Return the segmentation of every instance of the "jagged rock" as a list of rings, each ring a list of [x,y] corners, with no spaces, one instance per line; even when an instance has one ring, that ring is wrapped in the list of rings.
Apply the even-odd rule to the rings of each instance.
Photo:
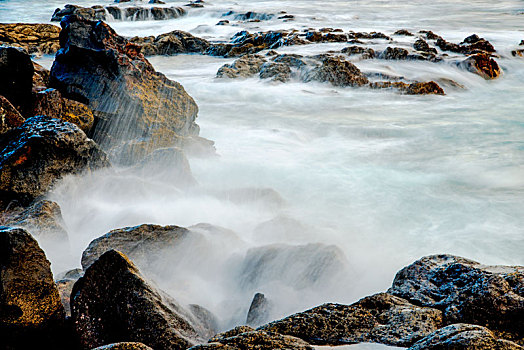
[[[153,19],[156,20],[165,20],[178,18],[187,14],[187,11],[181,7],[140,7],[136,6],[128,7],[107,6],[105,9],[115,20],[128,20],[133,21]],[[91,20],[93,18],[86,18]]]
[[[2,79],[0,83],[0,94],[9,100],[14,107],[23,115],[28,103],[31,99],[33,75],[34,70],[33,65],[29,56],[23,49],[12,47],[0,46],[0,75]]]
[[[201,342],[210,336],[210,331],[195,317],[166,295],[156,290],[145,280],[132,262],[123,254],[115,250],[108,250],[85,271],[85,275],[76,282],[73,289],[71,302],[72,318],[76,330],[80,337],[81,344],[85,348],[91,348],[114,342],[140,342],[155,349],[169,349],[182,350]]]
[[[67,317],[71,316],[70,300],[73,287],[77,280],[84,275],[84,271],[77,268],[58,275],[55,282],[57,286],[64,309]]]
[[[313,347],[301,339],[272,332],[256,330],[249,331],[247,327],[238,327],[230,331],[216,336],[207,344],[198,345],[191,348],[191,350],[213,350],[217,349],[242,350],[262,350],[285,349],[308,350],[313,350]],[[230,336],[225,336],[227,334]]]
[[[360,342],[373,342],[398,346],[409,346],[440,328],[442,324],[442,312],[436,309],[416,306],[401,298],[396,297],[386,293],[380,293],[363,299],[351,305],[325,304],[311,309],[262,326],[257,330],[270,331],[297,337],[316,345],[333,345],[349,344]]]
[[[152,348],[148,346],[141,343],[135,342],[121,342],[119,343],[115,343],[98,347],[97,347],[91,350],[153,350]]]
[[[222,77],[235,78],[241,77],[246,78],[259,73],[266,62],[266,60],[264,57],[257,55],[248,55],[243,56],[238,59],[232,64],[227,64],[223,66],[219,69],[217,73],[217,77],[222,78]]]
[[[445,323],[470,323],[487,327],[492,330],[502,332],[512,339],[522,339],[524,330],[524,267],[514,266],[486,266],[474,261],[451,255],[435,255],[422,258],[398,272],[391,287],[387,292],[409,300],[418,305],[437,308],[443,311]]]
[[[24,229],[0,226],[0,333],[2,337],[2,345],[8,348],[32,348],[36,345],[40,348],[59,344],[64,345],[64,339],[58,340],[59,334],[65,318],[64,310],[50,269],[50,263],[34,238]]]
[[[428,40],[435,40],[442,39],[441,36],[438,35],[431,31],[422,30],[418,33],[424,34]]]
[[[435,48],[431,48],[428,44],[427,42],[422,39],[418,39],[414,44],[413,46],[415,50],[420,51],[427,53],[437,54],[437,50]]]
[[[476,35],[472,35],[464,39],[464,41],[460,44],[456,44],[448,42],[439,36],[437,39],[436,44],[440,49],[444,51],[448,51],[470,55],[473,54],[485,53],[490,54],[496,51],[493,46],[490,42],[482,38],[480,38]]]
[[[380,39],[391,40],[391,38],[383,33],[379,32],[372,32],[368,33],[364,32],[351,32],[348,34],[350,39]]]
[[[59,38],[60,27],[54,25],[46,24],[10,23],[2,23],[0,26],[0,44],[6,44],[12,46],[16,46],[24,48],[29,54],[54,54],[59,48],[58,36]]]
[[[87,21],[75,16],[69,16],[61,22],[63,29],[60,35],[61,46],[64,50],[59,50],[51,70],[51,86],[60,91],[63,96],[86,104],[95,112],[97,125],[92,133],[95,140],[103,139],[110,144],[114,144],[139,137],[151,143],[156,148],[174,146],[178,137],[198,134],[199,129],[195,122],[198,109],[197,105],[180,84],[170,80],[162,74],[155,71],[153,67],[140,52],[140,47],[119,36],[106,23]]]
[[[272,19],[275,15],[274,14],[260,13],[255,12],[251,11],[244,13],[238,13],[233,11],[229,11],[221,16],[226,17],[231,17],[235,20],[240,21],[261,21],[268,20]]]
[[[459,64],[459,66],[466,69],[471,72],[479,75],[485,79],[489,80],[498,78],[501,75],[502,71],[497,62],[487,54],[480,53],[470,56]]]
[[[438,350],[442,349],[465,350],[523,350],[524,348],[513,342],[501,339],[497,339],[491,331],[484,327],[467,324],[453,324],[440,329],[417,342],[407,350]]]
[[[288,65],[281,63],[269,62],[262,65],[260,72],[260,78],[265,79],[271,78],[272,81],[286,82],[289,81],[291,74],[291,70]]]
[[[23,205],[44,194],[52,185],[54,181],[67,174],[72,174],[103,167],[110,166],[105,153],[75,125],[61,120],[43,116],[28,118],[20,127],[11,130],[0,137],[0,193],[4,199],[16,199]]]
[[[414,36],[414,34],[413,34],[407,30],[403,29],[399,29],[401,30],[397,30],[394,34],[394,35],[405,36]]]
[[[203,54],[208,50],[211,44],[207,40],[196,37],[187,32],[176,30],[171,32],[160,35],[156,37],[151,36],[149,37],[135,37],[130,39],[130,42],[140,45],[142,48],[140,52],[146,56],[155,55],[175,55],[183,53],[198,53]]]
[[[256,293],[252,301],[247,315],[246,322],[247,325],[256,327],[261,325],[268,321],[271,307],[270,303],[265,296],[261,293]]]
[[[348,56],[356,54],[360,54],[363,59],[371,59],[375,57],[375,52],[374,50],[370,48],[366,48],[359,46],[351,46],[345,48],[341,50],[341,53],[347,54]]]
[[[65,16],[74,15],[81,17],[88,20],[99,21],[97,20],[106,21],[106,13],[105,9],[101,6],[94,6],[90,8],[86,8],[76,5],[66,4],[63,9],[57,8],[52,15],[51,20],[52,21],[60,22]]]
[[[361,86],[369,83],[368,80],[357,67],[350,62],[339,56],[340,57],[328,57],[323,60],[322,65],[308,72],[305,78],[306,82],[314,81],[325,82],[329,82],[335,86]]]
[[[444,95],[445,93],[443,89],[434,81],[430,81],[428,82],[417,82],[413,83],[397,82],[376,82],[370,83],[370,87],[374,89],[398,89],[402,94],[413,95],[424,95],[431,94]]]
[[[0,95],[0,135],[1,135],[14,128],[18,127],[22,125],[25,119],[23,117],[13,105],[4,97]]]
[[[32,63],[33,63],[34,72],[32,80],[33,87],[32,89],[33,93],[37,93],[46,89],[47,89],[49,85],[50,71],[45,68],[39,64],[33,61]]]
[[[409,52],[405,49],[397,47],[393,48],[391,47],[387,47],[379,56],[379,58],[384,59],[398,60],[402,60],[407,58]]]
[[[91,109],[86,105],[82,103],[62,97],[61,93],[55,89],[47,89],[34,94],[34,100],[33,107],[29,115],[32,116],[43,115],[59,119],[72,123],[76,125],[85,132],[89,132],[93,125],[94,121],[94,115]]]

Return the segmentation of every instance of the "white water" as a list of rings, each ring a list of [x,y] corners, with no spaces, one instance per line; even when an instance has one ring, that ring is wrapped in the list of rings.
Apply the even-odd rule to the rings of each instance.
[[[456,43],[473,32],[491,41],[502,57],[497,60],[504,70],[503,78],[489,82],[447,63],[437,64],[422,62],[363,61],[355,63],[364,71],[384,72],[422,80],[449,78],[463,85],[465,89],[446,88],[447,96],[402,96],[392,92],[298,83],[274,84],[256,79],[222,81],[214,78],[218,67],[233,60],[203,56],[151,57],[155,68],[182,83],[198,104],[201,135],[216,142],[218,158],[190,158],[193,173],[200,186],[181,190],[165,179],[140,177],[127,173],[101,173],[81,178],[66,178],[49,197],[59,203],[69,230],[74,259],[67,266],[54,260],[55,272],[78,266],[80,254],[90,241],[114,228],[150,223],[190,226],[204,221],[233,230],[238,237],[221,243],[220,235],[208,236],[209,245],[197,246],[178,260],[178,265],[158,266],[161,271],[172,269],[172,277],[156,282],[181,302],[202,304],[221,317],[224,328],[243,322],[253,293],[261,291],[278,306],[272,317],[279,317],[325,302],[348,302],[388,288],[397,270],[422,256],[437,253],[456,254],[490,264],[524,264],[524,59],[509,57],[509,53],[524,37],[524,1],[516,1],[341,1],[210,1],[204,9],[190,9],[189,16],[171,21],[110,22],[122,36],[153,35],[180,28],[209,39],[224,40],[241,29],[260,30],[290,28],[329,27],[360,31],[383,31],[390,36],[396,29],[431,30]],[[279,256],[263,270],[265,279],[247,287],[238,272],[248,249],[274,243],[296,245],[318,242],[337,247],[346,258],[338,256],[344,275],[331,274],[316,282],[288,278],[303,275],[298,266]],[[0,22],[47,22],[55,8],[65,4],[60,1],[9,1],[0,1]],[[285,24],[280,20],[224,26],[214,26],[229,9],[241,12],[251,11],[275,13],[284,10],[298,18]],[[285,202],[271,196],[255,200],[229,201],[219,192],[244,188],[269,188],[278,192]],[[279,52],[318,53],[345,47],[341,43],[282,48]],[[277,217],[281,227],[268,229],[258,225]],[[85,5],[110,2],[81,0],[75,3]],[[399,37],[397,46],[413,39]],[[180,5],[186,2],[172,1],[167,5]],[[376,47],[384,47],[384,42],[376,41]]]

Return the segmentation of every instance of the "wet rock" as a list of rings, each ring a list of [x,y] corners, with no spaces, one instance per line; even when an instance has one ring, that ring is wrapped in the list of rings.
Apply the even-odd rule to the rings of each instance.
[[[57,8],[54,12],[51,18],[51,21],[59,22],[66,16],[72,15],[76,15],[87,20],[99,21],[97,20],[106,21],[106,13],[105,9],[101,6],[94,6],[90,8],[86,8],[76,5],[66,4],[63,9]]]
[[[323,60],[322,65],[308,72],[305,78],[306,82],[314,81],[325,82],[329,82],[335,86],[345,87],[346,86],[361,86],[369,83],[369,81],[355,65],[339,56],[340,57],[328,57]]]
[[[233,64],[227,64],[223,66],[219,69],[217,73],[217,77],[222,78],[222,77],[233,78],[246,78],[256,74],[260,73],[262,66],[266,63],[266,59],[261,56],[257,55],[252,55],[248,54],[243,56],[235,61]]]
[[[375,52],[374,50],[370,48],[366,48],[359,46],[351,46],[345,48],[341,50],[341,53],[347,54],[349,56],[357,54],[361,55],[362,59],[371,59],[375,57]]]
[[[472,54],[485,53],[490,54],[496,51],[493,46],[490,42],[482,38],[479,38],[476,34],[468,37],[460,44],[456,44],[448,42],[440,37],[437,39],[436,44],[440,49],[444,51],[448,51],[470,55]]]
[[[91,350],[153,350],[152,348],[148,346],[141,343],[135,342],[121,342],[119,343],[115,343],[98,347],[97,347]]]
[[[483,53],[470,56],[459,64],[459,66],[471,72],[479,75],[487,80],[496,79],[502,74],[502,70],[496,61],[488,55]]]
[[[202,324],[207,331],[207,333],[211,335],[215,335],[218,331],[219,327],[218,325],[218,321],[214,314],[205,308],[199,305],[194,304],[190,304],[188,307],[191,312]]]
[[[306,66],[306,64],[303,59],[303,56],[295,54],[282,54],[272,59],[273,62],[280,63],[284,64],[290,67],[299,68]]]
[[[70,299],[73,287],[76,281],[77,280],[71,279],[61,279],[57,281],[56,282],[56,286],[58,290],[60,297],[61,302],[64,308],[66,317],[71,317]]]
[[[48,89],[49,83],[50,71],[44,68],[44,67],[33,61],[34,72],[33,77],[33,87],[32,89],[33,93],[37,93],[41,91]]]
[[[38,344],[38,348],[59,344],[64,345],[65,341],[60,342],[57,339],[65,318],[64,310],[50,269],[50,263],[34,238],[24,229],[0,226],[0,332],[2,336],[2,345],[8,348],[31,348]]]
[[[397,47],[391,48],[393,47],[387,47],[385,51],[382,52],[379,56],[379,58],[383,59],[396,60],[402,60],[406,59],[409,53],[406,49],[401,48]]]
[[[0,83],[0,94],[9,100],[14,107],[23,115],[28,103],[32,98],[32,85],[34,69],[29,55],[22,49],[12,47],[0,46],[0,75],[2,79]]]
[[[105,21],[111,17],[117,20],[128,20],[132,21],[152,19],[157,20],[164,20],[177,18],[185,15],[188,12],[181,7],[153,7],[131,6],[127,7],[109,6],[105,6],[96,5],[89,8],[67,4],[63,9],[57,8],[52,16],[51,21],[60,21],[66,16],[74,15],[82,18],[86,20],[97,21]]]
[[[293,15],[289,15],[289,14],[287,15],[283,15],[278,17],[278,19],[280,19],[286,21],[294,20],[295,18],[295,16]]]
[[[58,90],[54,89],[46,89],[35,94],[33,106],[29,116],[43,115],[63,120],[75,124],[86,133],[90,131],[94,123],[94,115],[91,109],[85,104],[72,100],[64,98]]]
[[[178,136],[197,135],[199,130],[195,122],[198,109],[197,105],[180,84],[170,80],[162,74],[155,71],[153,67],[140,52],[140,47],[119,36],[105,23],[88,21],[74,16],[70,16],[60,23],[63,27],[60,37],[62,49],[58,53],[52,67],[50,85],[60,91],[64,97],[87,104],[96,115],[96,126],[91,133],[96,140],[104,139],[106,143],[115,144],[140,137],[149,142],[156,148],[173,146]]]
[[[263,13],[259,13],[251,11],[244,13],[238,13],[233,11],[229,11],[221,16],[226,17],[230,17],[238,21],[252,21],[254,20],[263,21],[272,19],[275,15],[273,14]]]
[[[414,36],[414,34],[413,34],[407,30],[403,29],[399,29],[401,30],[397,30],[394,34],[394,35],[405,36]]]
[[[54,54],[59,48],[58,36],[59,38],[60,27],[54,25],[46,24],[7,23],[2,23],[0,26],[0,44],[4,44],[12,46],[17,46],[23,48],[30,54],[34,54],[38,55],[45,54]]]
[[[211,44],[207,40],[196,37],[184,31],[175,30],[171,32],[160,35],[156,37],[135,37],[130,39],[130,42],[137,44],[141,46],[141,53],[146,56],[155,55],[172,55],[192,53],[198,53],[203,54],[208,50]]]
[[[350,344],[358,342],[373,342],[397,346],[409,346],[440,328],[442,324],[442,312],[436,309],[416,306],[401,298],[396,297],[386,293],[380,293],[363,299],[351,305],[325,304],[311,309],[262,326],[258,330],[269,331],[297,337],[316,345],[335,345]]]
[[[492,330],[501,332],[512,339],[522,339],[524,332],[524,323],[520,322],[524,319],[524,267],[514,266],[486,266],[474,261],[451,255],[434,255],[422,258],[398,272],[391,287],[388,292],[397,296],[405,298],[418,305],[438,308],[443,311],[444,320],[446,324],[459,323],[470,323],[487,327]]]
[[[4,97],[0,95],[0,135],[1,135],[14,128],[18,127],[22,125],[25,119],[23,117],[13,105]]]
[[[0,193],[3,198],[17,199],[22,203],[27,203],[39,196],[44,195],[56,180],[67,174],[73,174],[110,165],[103,151],[76,126],[58,119],[42,116],[36,116],[28,119],[19,127],[8,132],[0,137]]]
[[[404,86],[398,86],[399,90],[409,95],[425,95],[430,94],[445,95],[444,91],[437,83],[433,81],[427,82],[418,82],[407,84]]]
[[[442,349],[465,350],[520,350],[524,349],[523,347],[513,342],[501,339],[497,339],[491,331],[484,327],[467,324],[453,324],[440,329],[417,342],[407,350],[438,350]]]
[[[383,33],[379,32],[369,32],[371,33],[363,32],[351,32],[348,34],[350,39],[380,39],[391,40],[391,38]]]
[[[420,51],[427,53],[437,54],[437,50],[433,48],[430,47],[427,42],[422,39],[418,39],[414,44],[413,46],[415,50]]]
[[[438,35],[431,31],[422,30],[418,33],[424,34],[428,40],[435,40],[442,39],[441,36]]]
[[[145,280],[132,262],[123,254],[115,250],[111,250],[106,252],[85,271],[85,275],[76,282],[73,289],[71,305],[74,324],[83,348],[91,348],[115,342],[140,342],[155,349],[184,349],[202,341],[209,336],[209,330],[205,329],[201,322],[184,309],[168,296],[156,290]]]
[[[229,20],[221,20],[215,25],[228,25],[230,23]]]
[[[218,335],[213,338],[210,343],[195,346],[190,349],[193,350],[210,350],[219,349],[242,350],[262,350],[285,349],[308,350],[313,350],[313,347],[301,339],[272,332],[256,330],[248,331],[242,327],[238,327],[233,330],[235,332],[227,332],[222,335]],[[228,333],[235,334],[228,337],[223,336]]]
[[[290,80],[291,74],[291,70],[288,65],[281,63],[269,62],[262,65],[260,72],[260,78],[267,79],[271,78],[272,81],[286,82]]]
[[[269,320],[271,305],[265,296],[261,293],[256,293],[252,301],[247,315],[246,322],[247,325],[255,327],[259,326],[265,323]]]

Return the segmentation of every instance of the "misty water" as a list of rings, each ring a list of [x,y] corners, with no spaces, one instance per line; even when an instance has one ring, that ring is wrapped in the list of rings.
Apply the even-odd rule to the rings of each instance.
[[[81,254],[91,240],[116,228],[148,223],[194,227],[200,238],[183,246],[157,266],[147,267],[148,277],[182,303],[197,303],[211,310],[221,319],[223,329],[243,323],[253,294],[261,291],[274,304],[272,318],[277,318],[326,302],[349,303],[367,295],[388,289],[397,270],[425,255],[441,253],[456,254],[488,264],[524,265],[524,61],[509,54],[524,37],[524,1],[388,1],[370,0],[342,1],[208,1],[203,9],[191,9],[186,17],[164,21],[108,21],[119,34],[130,37],[156,35],[180,28],[205,39],[226,41],[239,30],[297,29],[330,27],[358,31],[381,31],[389,35],[399,29],[430,30],[455,43],[474,33],[492,42],[501,58],[496,58],[505,74],[492,82],[458,68],[452,58],[441,63],[371,60],[353,62],[363,71],[402,76],[415,80],[456,81],[458,85],[444,85],[446,96],[408,96],[389,91],[335,87],[325,84],[293,81],[282,85],[253,78],[240,80],[216,79],[217,68],[234,60],[200,55],[159,56],[149,58],[156,69],[182,84],[199,106],[200,135],[214,141],[218,156],[188,156],[197,186],[182,186],[172,178],[169,164],[158,164],[154,172],[143,174],[120,168],[63,179],[48,196],[59,204],[70,235],[71,255],[46,247],[56,273],[79,266]],[[0,0],[0,22],[48,22],[55,8],[63,6],[64,1]],[[226,26],[214,25],[229,11],[276,13],[283,11],[296,16],[294,21],[273,20]],[[284,47],[277,50],[282,53],[315,54],[344,48],[346,43]],[[411,45],[413,38],[395,37],[397,46]],[[78,0],[79,5],[107,4],[111,2]],[[44,56],[38,61],[49,68],[54,57]],[[387,42],[378,40],[368,46],[385,49]],[[169,6],[186,4],[179,1],[166,1]]]

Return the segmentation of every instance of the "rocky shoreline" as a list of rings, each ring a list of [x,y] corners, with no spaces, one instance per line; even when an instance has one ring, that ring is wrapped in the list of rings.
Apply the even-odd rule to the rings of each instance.
[[[92,241],[82,255],[82,268],[53,277],[45,252],[35,238],[45,237],[60,243],[66,252],[68,236],[58,204],[44,198],[63,176],[112,169],[112,163],[154,173],[155,162],[167,159],[174,164],[173,177],[181,188],[195,183],[185,153],[196,149],[205,154],[213,154],[213,142],[199,137],[198,106],[182,85],[157,72],[144,55],[204,54],[238,59],[218,69],[217,78],[244,78],[256,76],[278,83],[292,81],[329,83],[337,87],[367,87],[371,89],[394,89],[403,95],[446,94],[438,80],[424,82],[373,76],[360,70],[351,59],[424,60],[440,65],[443,60],[488,80],[501,76],[495,48],[486,40],[472,34],[456,45],[431,32],[359,33],[330,28],[303,31],[239,32],[227,43],[212,43],[179,30],[153,37],[125,39],[103,21],[99,8],[69,7],[54,13],[62,28],[50,25],[0,24],[0,48],[0,70],[4,79],[0,84],[0,334],[3,348],[134,349],[302,349],[369,342],[415,349],[524,349],[524,266],[487,266],[465,258],[449,255],[434,255],[421,258],[398,272],[389,290],[363,298],[352,305],[326,304],[268,323],[267,315],[272,301],[256,293],[244,325],[219,334],[218,320],[211,312],[200,305],[182,305],[153,284],[140,267],[153,263],[171,249],[181,248],[187,239],[198,241],[201,229],[225,234],[222,228],[198,225],[191,227],[144,225],[116,229]],[[279,48],[295,45],[312,45],[326,42],[349,43],[343,50],[312,56],[278,53]],[[57,53],[50,72],[32,61],[30,55]],[[259,13],[227,14],[236,20],[257,21],[266,19]],[[365,46],[368,41],[392,43],[382,53]],[[395,46],[395,37],[413,38],[412,49]],[[183,15],[185,10],[162,7],[164,15],[153,16]],[[281,14],[282,20],[291,20],[293,16]],[[198,8],[201,2],[193,2],[189,8]],[[522,57],[520,48],[511,53]]]

